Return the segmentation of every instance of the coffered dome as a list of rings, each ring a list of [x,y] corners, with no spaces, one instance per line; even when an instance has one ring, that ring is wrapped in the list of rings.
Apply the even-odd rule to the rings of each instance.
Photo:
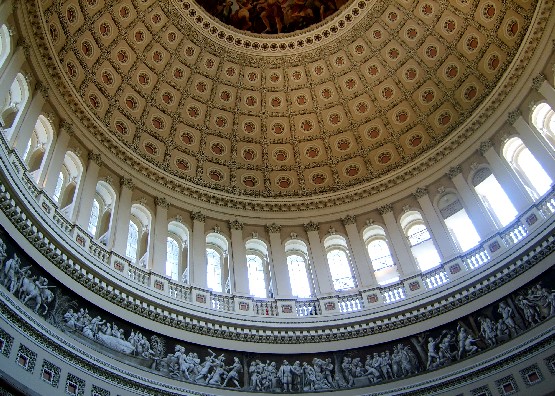
[[[56,80],[63,89],[64,95],[96,141],[154,181],[204,201],[224,199],[227,206],[249,210],[253,198],[257,198],[256,210],[301,210],[320,205],[323,197],[335,192],[349,192],[333,203],[349,202],[378,193],[420,173],[467,140],[509,92],[511,81],[523,71],[521,63],[512,60],[534,42],[521,47],[535,10],[533,1],[414,1],[380,2],[360,0],[351,2],[321,23],[292,33],[254,34],[225,25],[191,0],[115,2],[98,0],[76,1],[44,1],[41,12],[49,33],[46,51],[51,54]],[[302,202],[283,205],[283,199],[303,198]],[[480,119],[472,116],[480,103],[482,108]]]

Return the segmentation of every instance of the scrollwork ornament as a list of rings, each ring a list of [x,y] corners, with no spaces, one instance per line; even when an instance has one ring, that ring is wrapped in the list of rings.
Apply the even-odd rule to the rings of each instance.
[[[489,140],[485,141],[480,144],[479,150],[481,154],[481,155],[485,155],[486,152],[493,147],[493,143]]]
[[[269,233],[279,233],[281,230],[281,226],[275,223],[273,223],[266,226]]]
[[[355,224],[356,222],[356,217],[353,215],[348,215],[344,217],[341,220],[343,224],[344,225],[346,226],[351,224]]]
[[[540,73],[532,79],[532,86],[534,90],[538,91],[543,83],[546,79],[545,75],[542,73]]]
[[[73,124],[66,120],[62,120],[60,123],[60,124],[59,128],[67,133],[70,137],[74,135],[74,133]]]
[[[191,213],[191,217],[193,221],[203,222],[204,223],[206,219],[206,217],[202,212],[198,211],[197,212],[193,212]]]
[[[125,177],[121,179],[120,182],[121,187],[123,187],[131,190],[134,189],[135,186],[133,180],[130,178],[125,178]]]
[[[510,111],[508,114],[508,122],[512,125],[514,124],[521,115],[521,114],[520,110],[516,109],[517,110]]]
[[[447,174],[451,180],[452,179],[458,175],[462,173],[462,167],[460,164],[449,168]]]
[[[413,194],[416,199],[419,199],[427,195],[428,194],[428,190],[426,188],[420,187],[413,193]]]
[[[154,201],[156,206],[167,209],[169,207],[169,203],[167,202],[166,198],[162,197],[156,197]]]
[[[35,84],[35,90],[41,94],[45,99],[48,98],[49,94],[49,91],[48,86],[39,81]]]
[[[241,222],[236,219],[235,220],[229,221],[229,226],[231,230],[243,230],[244,226],[244,223]]]
[[[315,231],[319,231],[319,224],[315,222],[311,221],[305,224],[304,223],[304,227],[307,232]]]
[[[88,160],[93,162],[97,164],[100,168],[103,164],[103,162],[100,154],[99,153],[89,152],[88,155]]]
[[[387,204],[378,208],[378,212],[383,216],[384,214],[389,213],[393,211],[393,208],[391,204]]]

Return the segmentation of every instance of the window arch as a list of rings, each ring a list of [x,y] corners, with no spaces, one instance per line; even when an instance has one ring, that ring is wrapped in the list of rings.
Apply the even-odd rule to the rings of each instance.
[[[292,295],[299,298],[310,298],[313,294],[313,289],[311,280],[308,256],[308,249],[306,244],[300,240],[294,239],[286,242],[284,248],[285,246],[286,259]]]
[[[7,130],[7,137],[11,137],[12,132],[11,128],[16,118],[20,116],[21,111],[25,106],[30,96],[30,92],[28,84],[22,73],[18,73],[11,86],[8,92],[6,92],[0,101],[0,126]]]
[[[134,262],[136,261],[138,252],[139,232],[138,225],[134,221],[130,221],[128,233],[128,238],[127,242],[126,255],[129,258]]]
[[[482,167],[477,170],[472,177],[471,183],[482,203],[483,203],[492,219],[498,227],[504,227],[514,220],[518,214],[512,203],[502,187],[499,183],[496,178],[488,167]]]
[[[81,176],[83,171],[83,167],[79,158],[72,151],[68,151],[65,155],[61,171],[59,175],[53,198],[58,205],[64,215],[69,215],[73,204],[75,195],[80,183]]]
[[[100,205],[96,197],[93,201],[91,212],[88,224],[88,232],[94,236],[96,235],[97,228],[99,220],[100,210]]]
[[[96,186],[95,195],[93,202],[93,207],[91,211],[91,216],[89,220],[89,231],[100,243],[105,245],[107,244],[113,215],[116,196],[114,189],[105,181],[99,181]],[[98,215],[94,230],[91,229],[91,220],[94,222],[95,201],[98,206]]]
[[[44,115],[40,115],[37,121],[23,157],[25,163],[29,172],[35,180],[37,182],[38,182],[42,172],[44,171],[44,160],[53,140],[53,136],[54,134],[52,126],[50,122]]]
[[[480,237],[457,194],[453,192],[446,192],[438,197],[437,202],[437,206],[451,237],[460,252],[466,251],[477,245],[480,241]]]
[[[541,165],[530,151],[524,144],[521,139],[517,137],[513,137],[503,144],[503,156],[510,165],[534,200],[538,199],[551,189],[552,181]]]
[[[10,54],[12,49],[11,42],[11,36],[8,29],[5,24],[0,27],[0,70],[3,68]]]
[[[326,251],[326,255],[334,289],[337,291],[350,289],[355,287],[355,281],[352,273],[350,256],[347,243],[344,237],[337,235],[329,235],[324,241],[324,246]]]
[[[61,195],[62,189],[65,183],[65,175],[67,172],[62,171],[59,173],[55,189],[53,195],[53,200],[57,203],[58,203]]]
[[[146,269],[148,262],[148,252],[150,232],[152,217],[147,208],[140,204],[133,204],[131,208],[126,255],[136,264]]]
[[[400,223],[403,230],[408,240],[412,254],[416,261],[419,268],[423,272],[436,267],[442,262],[431,236],[421,215],[418,211],[412,210],[408,210],[401,216]]]
[[[166,275],[175,280],[179,280],[181,278],[182,281],[188,283],[187,269],[188,259],[188,254],[189,232],[187,228],[178,221],[173,220],[168,225],[167,259],[166,266]],[[171,238],[173,242],[169,242]]]
[[[269,293],[271,297],[271,279],[268,267],[268,249],[266,243],[258,239],[250,239],[245,243],[249,286],[249,292],[252,296],[262,298],[267,298]]]
[[[167,239],[166,250],[167,254],[166,265],[166,276],[168,276],[174,280],[178,280],[179,262],[180,254],[179,250],[179,245],[176,239],[172,236],[168,236]]]
[[[378,283],[383,285],[384,284],[391,283],[399,280],[399,274],[393,259],[386,236],[385,230],[380,226],[376,225],[372,225],[365,228],[363,232],[363,237],[369,258]]]
[[[548,103],[539,103],[533,110],[531,114],[531,121],[533,126],[539,131],[549,144],[553,150],[555,147],[555,113]]]
[[[207,287],[217,292],[223,292],[230,293],[230,289],[229,272],[227,263],[228,257],[228,241],[221,235],[217,233],[209,233],[206,238],[207,277]]]

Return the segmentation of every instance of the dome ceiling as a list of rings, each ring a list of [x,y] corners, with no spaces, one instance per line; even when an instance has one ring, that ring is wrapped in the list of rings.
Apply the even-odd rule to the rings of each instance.
[[[333,16],[311,28],[289,34],[254,34],[226,26],[193,2],[181,0],[165,1],[46,0],[41,4],[49,40],[67,84],[89,112],[89,117],[103,124],[105,139],[126,147],[127,155],[142,157],[170,178],[236,196],[268,198],[314,196],[374,182],[410,163],[453,135],[454,131],[494,89],[520,47],[536,5],[528,1],[407,0],[371,3],[363,0],[347,4]]]

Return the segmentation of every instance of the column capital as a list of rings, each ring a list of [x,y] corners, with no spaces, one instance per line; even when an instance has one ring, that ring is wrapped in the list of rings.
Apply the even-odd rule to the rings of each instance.
[[[417,199],[419,199],[427,195],[428,193],[428,192],[427,188],[423,187],[420,187],[416,189],[415,193],[413,193],[413,196]]]
[[[92,152],[89,152],[88,155],[88,160],[91,161],[95,162],[99,167],[102,167],[103,163],[102,159],[100,154]]]
[[[355,224],[356,222],[356,217],[353,215],[348,215],[341,219],[343,225],[347,226],[345,225]]]
[[[36,92],[40,92],[44,99],[48,98],[49,94],[49,91],[48,86],[44,84],[40,81],[37,81],[34,87]]]
[[[266,226],[268,232],[271,233],[280,233],[281,230],[281,226],[275,223],[273,223]]]
[[[378,208],[379,213],[383,216],[385,214],[393,211],[393,208],[391,204],[386,204]]]
[[[447,173],[448,177],[451,179],[462,173],[462,167],[461,165],[457,165],[450,168],[449,169]]]
[[[509,124],[514,125],[514,124],[518,119],[521,115],[521,114],[520,110],[516,109],[514,110],[509,112],[508,115],[507,119],[509,123]]]
[[[479,150],[482,156],[483,155],[489,150],[489,149],[493,147],[493,143],[489,140],[482,142],[480,144]]]
[[[206,219],[206,217],[202,212],[198,211],[197,212],[193,212],[191,213],[191,217],[193,221],[203,222],[204,223]]]
[[[124,187],[131,190],[134,189],[135,186],[133,181],[131,178],[127,178],[123,177],[125,178],[120,179],[120,183],[121,187]]]
[[[62,120],[59,125],[59,129],[65,131],[69,136],[73,136],[74,135],[73,124],[66,120]]]
[[[154,201],[156,206],[159,207],[167,209],[169,207],[169,203],[167,202],[166,198],[162,197],[155,197]]]
[[[305,224],[304,223],[304,227],[307,232],[314,231],[319,231],[319,224],[315,222],[311,221]]]
[[[243,230],[244,226],[244,223],[241,222],[236,219],[234,220],[229,221],[229,226],[231,230]]]
[[[534,90],[538,91],[543,83],[546,79],[545,75],[542,73],[540,73],[532,79],[532,86]]]
[[[17,48],[18,47],[21,47],[26,58],[29,58],[30,56],[30,44],[24,38],[20,37],[19,37],[16,43]],[[16,4],[17,2],[13,3]]]

